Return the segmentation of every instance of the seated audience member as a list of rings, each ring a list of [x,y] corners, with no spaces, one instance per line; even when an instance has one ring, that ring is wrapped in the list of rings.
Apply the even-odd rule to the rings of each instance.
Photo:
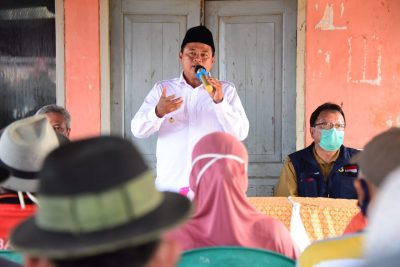
[[[357,197],[353,184],[355,177],[353,169],[347,169],[344,167],[352,156],[359,151],[343,145],[346,122],[344,113],[342,109],[339,105],[332,103],[324,103],[313,112],[310,118],[310,133],[314,141],[311,145],[306,148],[291,154],[285,160],[278,183],[275,189],[275,196],[325,197],[336,198],[345,198],[352,199]]]
[[[231,135],[223,132],[215,132],[202,137],[195,146],[192,155],[192,168],[190,176],[190,187],[194,194],[195,213],[185,225],[167,234],[168,239],[179,241],[185,250],[203,247],[216,246],[241,246],[271,250],[285,255],[291,258],[297,258],[299,251],[293,243],[288,230],[280,221],[262,214],[253,207],[247,199],[246,194],[248,186],[247,168],[248,164],[248,156],[246,148],[241,142]]]
[[[399,229],[400,223],[400,212],[399,208],[400,194],[400,166],[396,170],[390,173],[384,183],[374,204],[373,209],[369,217],[370,225],[366,234],[365,256],[369,261],[375,259],[382,259],[382,266],[387,266],[384,261],[385,258],[392,257],[397,254],[400,259],[400,245],[399,241],[400,235]],[[391,155],[396,158],[400,162],[400,152],[396,155]],[[400,266],[400,262],[398,261],[396,266]],[[400,143],[400,134],[398,137]]]
[[[36,191],[39,177],[38,173],[45,157],[52,150],[60,145],[60,142],[55,131],[54,131],[44,115],[25,118],[15,122],[6,127],[0,138],[0,179],[5,181],[0,184],[0,250],[5,250],[10,249],[8,239],[10,229],[11,229],[22,220],[32,215],[36,207],[36,199],[33,195]]]
[[[368,217],[369,206],[371,206],[371,210],[375,210],[374,206],[369,204],[374,201],[379,192],[382,183],[390,172],[400,166],[400,128],[392,128],[376,136],[366,144],[365,148],[351,159],[352,163],[358,164],[360,169],[359,176],[354,182],[358,197],[358,203],[364,216]],[[317,266],[337,260],[349,259],[350,261],[363,258],[363,252],[365,241],[365,232],[344,235],[340,237],[327,239],[315,242],[308,247],[300,256],[298,262],[298,266],[303,267],[308,267]],[[341,261],[341,265],[345,264]]]
[[[39,189],[37,194],[40,204],[35,215],[18,225],[11,234],[11,246],[25,254],[25,267],[83,267],[94,266],[99,267],[174,266],[179,258],[180,250],[177,242],[164,240],[159,237],[164,231],[183,221],[188,215],[191,204],[187,198],[176,193],[160,192],[155,189],[153,176],[139,153],[131,143],[121,138],[105,136],[76,141],[62,146],[50,153],[44,162],[40,175]]]
[[[70,127],[71,121],[71,117],[69,112],[64,108],[60,106],[58,106],[54,104],[50,104],[42,107],[36,112],[36,116],[37,115],[45,114],[48,119],[52,127],[59,133],[69,138],[70,133],[71,129]]]

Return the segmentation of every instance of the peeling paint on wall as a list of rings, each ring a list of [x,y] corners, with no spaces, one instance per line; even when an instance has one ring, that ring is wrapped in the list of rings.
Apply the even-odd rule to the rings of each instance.
[[[390,117],[387,121],[386,119],[386,122],[385,122],[388,127],[389,128],[393,127],[393,121]]]
[[[364,36],[361,41],[362,43],[362,59],[357,59],[361,64],[360,68],[361,74],[360,79],[354,78],[353,70],[355,69],[353,65],[355,61],[353,57],[353,37],[349,37],[347,40],[348,44],[348,63],[347,78],[347,82],[351,82],[357,84],[369,84],[375,86],[380,86],[382,81],[382,45],[380,44],[375,47],[368,44],[368,38]],[[375,67],[368,65],[369,60],[368,56],[371,56],[371,51],[374,47],[377,51],[372,51],[377,53],[376,61],[376,78],[367,78],[367,70]],[[372,36],[369,41],[379,41],[376,36]],[[359,72],[357,69],[357,75]]]
[[[347,26],[335,26],[334,23],[334,15],[333,4],[326,4],[323,17],[321,19],[315,27],[315,29],[326,30],[347,30]],[[341,16],[343,15],[344,9],[344,5],[342,1],[343,6],[341,9]]]
[[[318,49],[317,53],[319,54],[323,54],[324,55],[324,59],[327,64],[330,64],[331,53],[332,52],[328,51],[324,53],[321,49]]]
[[[359,1],[343,0],[306,0],[306,18],[307,22],[306,33],[306,62],[304,95],[305,111],[304,121],[306,125],[305,130],[309,127],[308,120],[315,108],[322,103],[329,101],[343,104],[349,126],[354,125],[346,130],[346,145],[352,147],[362,147],[375,135],[391,127],[400,127],[400,63],[398,54],[400,50],[400,34],[396,33],[400,20],[400,0]],[[309,133],[304,131],[304,144],[309,145],[313,141]],[[337,30],[341,26],[347,26],[347,30]]]
[[[395,127],[400,127],[400,114],[396,117],[395,121],[391,115],[388,120],[385,121],[387,122],[385,122],[388,127],[388,128]]]
[[[344,11],[345,9],[343,1],[342,0],[341,5],[340,11],[341,17],[343,17]]]
[[[328,51],[324,53],[325,58],[325,62],[328,64],[330,64],[330,59],[331,55],[329,51]]]

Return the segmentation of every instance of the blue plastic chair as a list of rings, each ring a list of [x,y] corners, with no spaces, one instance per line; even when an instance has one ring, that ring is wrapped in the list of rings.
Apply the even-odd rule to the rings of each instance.
[[[0,257],[1,257],[19,264],[22,264],[23,262],[23,258],[22,254],[13,250],[0,250]]]
[[[265,267],[269,266],[278,267],[295,267],[295,261],[283,255],[271,251],[242,247],[208,247],[193,250],[189,250],[183,253],[180,261],[177,267],[252,267]]]

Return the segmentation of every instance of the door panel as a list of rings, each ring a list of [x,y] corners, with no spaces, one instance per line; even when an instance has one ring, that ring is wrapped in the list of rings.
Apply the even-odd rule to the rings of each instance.
[[[133,140],[139,147],[152,166],[155,166],[155,158],[156,142],[157,136],[154,135],[146,139],[138,139],[133,137],[130,128],[130,124],[131,120],[141,105],[149,91],[157,81],[175,77],[176,73],[180,73],[180,68],[178,60],[177,52],[180,48],[178,41],[181,35],[179,29],[185,29],[185,18],[182,16],[171,16],[167,18],[164,16],[155,16],[127,15],[124,19],[124,34],[125,38],[124,47],[125,60],[124,77],[125,85],[124,96],[124,136]]]
[[[130,122],[142,103],[147,94],[157,81],[176,77],[181,72],[178,57],[181,43],[187,29],[199,24],[200,17],[200,3],[192,1],[145,1],[124,0],[120,1],[110,1],[112,15],[111,24],[111,33],[112,97],[112,116],[111,125],[112,133],[120,135],[132,140],[139,148],[152,168],[155,168],[156,159],[155,155],[157,135],[152,136],[146,139],[138,139],[133,136],[130,129]]]
[[[213,67],[220,73],[213,73],[221,78],[234,82],[236,86],[250,122],[249,136],[244,143],[248,149],[250,162],[249,175],[253,180],[250,189],[257,192],[257,188],[263,188],[263,191],[271,191],[275,179],[268,181],[268,178],[275,178],[279,176],[284,155],[295,151],[295,41],[296,34],[295,15],[296,6],[294,1],[205,1],[205,22],[219,42],[217,54],[218,66]]]

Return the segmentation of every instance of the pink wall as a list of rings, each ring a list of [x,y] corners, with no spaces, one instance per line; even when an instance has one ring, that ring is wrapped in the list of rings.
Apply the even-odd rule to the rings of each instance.
[[[398,31],[400,27],[400,0],[395,0],[307,0],[306,61],[306,89],[305,93],[306,111],[306,143],[309,144],[312,140],[309,134],[309,117],[313,110],[323,102],[331,101],[342,105],[346,116],[348,126],[346,130],[345,145],[360,148],[373,136],[391,126],[400,126],[400,35]]]
[[[99,32],[99,0],[64,0],[65,24],[65,78],[66,108],[70,111],[72,119],[71,132],[71,138],[74,139],[95,135],[99,135],[100,131],[100,58],[99,51],[100,47]]]
[[[360,148],[374,135],[386,129],[391,125],[400,127],[400,34],[396,33],[400,26],[400,0],[365,1],[361,0],[307,0],[306,15],[307,22],[306,41],[306,83],[305,87],[306,121],[306,145],[311,142],[308,122],[311,112],[321,103],[330,101],[342,104],[347,118],[348,125],[345,140],[346,145]],[[65,0],[64,5],[65,11],[65,80],[66,106],[72,116],[72,139],[100,134],[100,79],[99,0]]]

